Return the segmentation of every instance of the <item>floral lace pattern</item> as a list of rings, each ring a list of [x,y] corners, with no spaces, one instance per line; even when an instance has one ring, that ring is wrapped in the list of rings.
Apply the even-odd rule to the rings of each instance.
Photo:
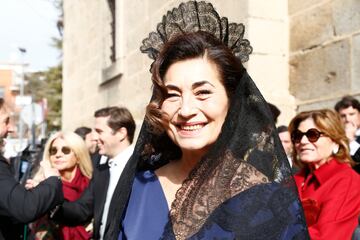
[[[244,62],[248,61],[252,48],[249,41],[243,38],[245,30],[244,24],[230,23],[229,25],[227,17],[220,17],[213,7],[211,3],[191,1],[188,2],[183,3],[178,7],[168,12],[157,26],[157,31],[149,33],[149,37],[143,40],[143,44],[140,48],[141,52],[147,53],[150,58],[155,60],[158,54],[162,48],[163,44],[175,36],[182,33],[189,32],[203,31],[211,33],[219,39],[233,51],[234,55]]]
[[[176,195],[176,200],[173,202],[170,214],[172,222],[172,226],[176,239],[185,239],[198,231],[202,226],[208,217],[220,204],[239,193],[261,183],[268,183],[268,178],[251,165],[245,162],[236,160],[229,151],[224,157],[224,160],[216,168],[212,173],[208,172],[206,164],[200,164],[198,171],[204,173],[192,174],[192,178],[187,179],[179,190]],[[211,175],[205,178],[203,174]],[[185,198],[181,196],[188,196]]]

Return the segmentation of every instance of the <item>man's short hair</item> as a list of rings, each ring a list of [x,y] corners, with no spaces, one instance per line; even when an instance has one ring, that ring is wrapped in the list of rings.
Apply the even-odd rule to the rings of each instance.
[[[114,106],[112,107],[108,107],[102,108],[96,111],[95,110],[94,116],[95,118],[102,117],[109,117],[108,121],[107,122],[108,126],[115,132],[119,130],[120,128],[124,127],[126,128],[129,141],[132,143],[134,136],[136,125],[134,120],[130,112],[127,108],[123,107],[118,107]]]
[[[279,125],[281,126],[277,127],[277,131],[278,133],[287,132],[288,131],[288,127],[284,125]]]
[[[360,102],[356,99],[354,97],[347,95],[349,96],[344,96],[340,101],[336,103],[335,108],[335,109],[338,113],[341,109],[345,109],[351,107],[352,107],[360,112]]]
[[[277,120],[279,116],[281,113],[281,112],[278,107],[277,107],[273,104],[268,102],[268,105],[271,111],[273,118],[274,122],[277,123]]]
[[[78,135],[82,137],[83,140],[87,139],[86,138],[86,134],[87,135],[92,132],[92,129],[88,127],[83,126],[81,127],[76,128],[74,132]]]

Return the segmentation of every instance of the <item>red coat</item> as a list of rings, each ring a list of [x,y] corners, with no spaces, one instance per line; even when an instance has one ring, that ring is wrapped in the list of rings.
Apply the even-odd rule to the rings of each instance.
[[[311,173],[306,169],[302,169],[299,173],[295,175],[295,179],[298,189],[300,198],[302,202],[311,239],[325,239],[327,240],[350,239],[358,223],[358,218],[360,211],[360,176],[347,164],[338,162],[335,158]]]

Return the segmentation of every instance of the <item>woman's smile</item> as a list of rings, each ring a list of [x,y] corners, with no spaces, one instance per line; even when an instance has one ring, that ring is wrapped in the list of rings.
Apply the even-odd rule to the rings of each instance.
[[[201,123],[197,122],[199,123],[189,123],[177,124],[178,131],[180,135],[184,135],[184,137],[191,136],[195,136],[199,134],[200,134],[200,132],[206,125],[206,123]]]

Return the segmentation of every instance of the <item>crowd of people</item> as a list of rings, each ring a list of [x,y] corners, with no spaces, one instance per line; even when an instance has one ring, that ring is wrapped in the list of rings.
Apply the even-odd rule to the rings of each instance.
[[[144,39],[140,50],[154,60],[150,67],[153,92],[137,141],[133,145],[136,124],[128,108],[115,106],[98,109],[94,114],[94,127],[78,127],[74,132],[57,132],[48,137],[39,166],[23,186],[13,176],[8,159],[0,156],[0,239],[26,239],[26,234],[30,235],[29,239],[120,239],[335,239],[360,239],[358,230],[360,209],[360,102],[353,97],[346,96],[338,102],[334,108],[300,112],[290,121],[289,126],[275,126],[273,106],[266,102],[243,65],[252,51],[249,41],[243,38],[245,29],[243,24],[229,23],[226,17],[221,18],[210,3],[189,1],[167,13],[154,32]],[[6,104],[0,99],[0,136],[3,140],[13,130]]]

